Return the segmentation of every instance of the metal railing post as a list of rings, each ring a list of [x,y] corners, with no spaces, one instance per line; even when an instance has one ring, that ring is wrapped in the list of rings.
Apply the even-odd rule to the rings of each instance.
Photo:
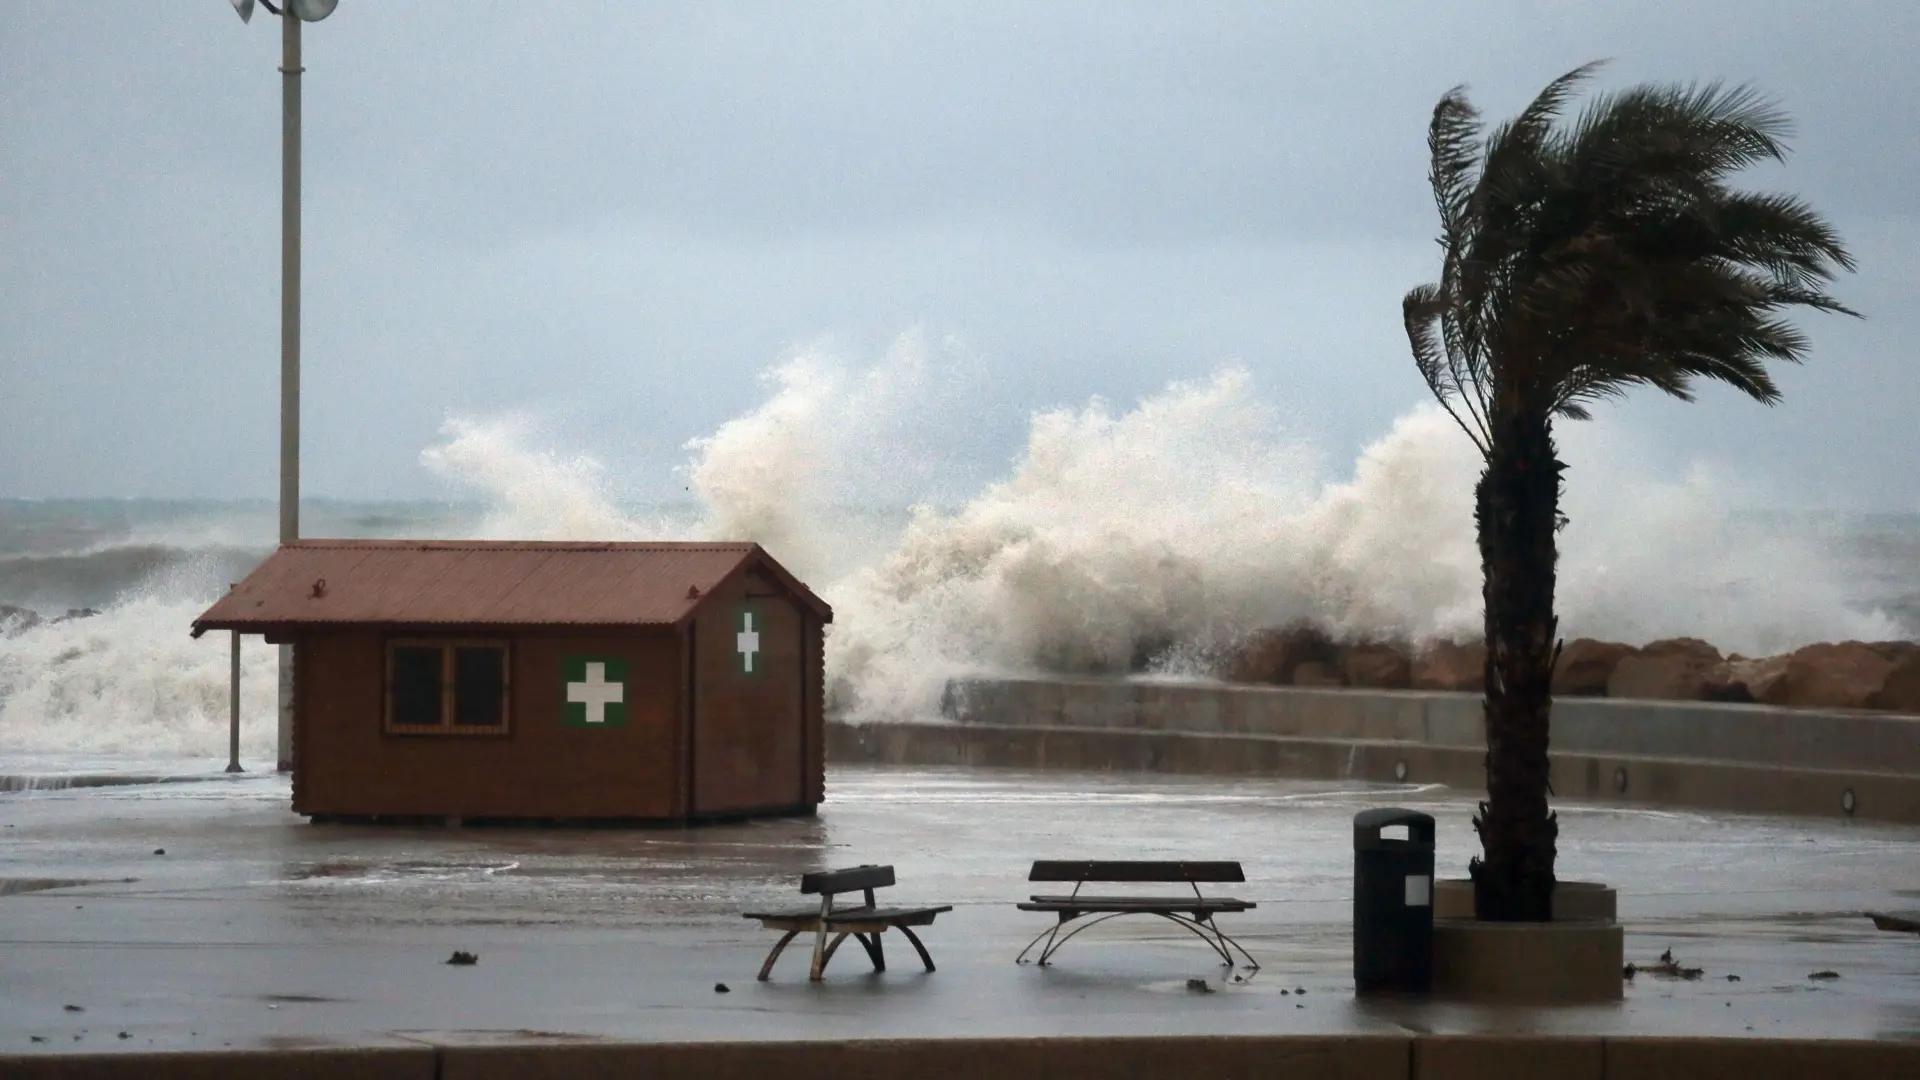
[[[240,722],[241,635],[238,630],[231,632],[230,679],[230,759],[225,771],[230,774],[244,772],[239,760]]]

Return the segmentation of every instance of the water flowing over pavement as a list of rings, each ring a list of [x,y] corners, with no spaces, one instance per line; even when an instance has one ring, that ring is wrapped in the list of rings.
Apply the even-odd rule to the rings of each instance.
[[[1920,899],[1920,829],[1562,804],[1562,876],[1618,886],[1629,959],[1646,964],[1666,949],[1705,974],[1693,981],[1638,974],[1621,1005],[1522,1010],[1354,999],[1350,980],[1351,815],[1366,806],[1410,805],[1438,818],[1441,874],[1460,873],[1472,848],[1471,800],[1443,789],[1205,778],[850,767],[834,769],[819,817],[681,829],[416,829],[310,826],[289,812],[286,779],[257,773],[169,783],[0,793],[0,1050],[187,1049],[375,1040],[395,1032],[542,1032],[643,1039],[829,1038],[962,1035],[1467,1031],[1920,1038],[1920,941],[1875,931],[1859,912]],[[1029,859],[1066,856],[1239,858],[1250,881],[1229,891],[1260,903],[1230,926],[1265,966],[1246,986],[1224,985],[1207,949],[1153,920],[1114,920],[1075,940],[1047,971],[1011,962],[1043,918],[1015,911]],[[784,956],[770,984],[752,978],[774,935],[737,917],[743,906],[790,899],[802,871],[865,862],[895,863],[897,902],[957,905],[923,934],[941,970],[925,975],[897,940],[890,971],[874,976],[858,954],[841,954],[824,985],[807,985],[804,954]],[[455,948],[479,954],[473,968],[444,963]],[[1197,976],[1220,992],[1190,992]]]

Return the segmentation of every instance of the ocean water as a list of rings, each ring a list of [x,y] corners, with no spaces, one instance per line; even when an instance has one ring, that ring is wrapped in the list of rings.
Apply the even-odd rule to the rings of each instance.
[[[627,485],[590,457],[553,451],[538,426],[514,415],[452,419],[418,463],[448,494],[439,502],[309,501],[302,510],[305,536],[536,539],[749,539],[759,541],[835,606],[827,649],[830,704],[850,721],[933,716],[947,678],[979,672],[1128,672],[1201,677],[1247,631],[1308,618],[1339,634],[1419,639],[1477,635],[1479,578],[1469,501],[1479,462],[1451,422],[1431,406],[1408,411],[1353,462],[1336,462],[1287,430],[1245,371],[1229,368],[1119,409],[1098,400],[1033,416],[1023,444],[996,477],[956,493],[927,449],[929,432],[957,422],[929,379],[927,358],[904,346],[863,367],[805,353],[769,372],[764,401],[689,445],[676,470],[688,501],[658,506],[622,497]],[[270,550],[278,521],[271,501],[0,501],[0,603],[32,610],[42,620],[0,619],[0,763],[114,759],[225,760],[228,640],[189,638],[190,620]],[[1754,656],[1819,641],[1920,636],[1920,514],[1801,514],[1754,509],[1747,484],[1697,468],[1664,475],[1622,429],[1601,422],[1563,427],[1562,448],[1570,473],[1558,600],[1564,634],[1638,642],[1687,634]],[[273,755],[274,654],[255,639],[243,647],[243,753],[257,760]]]

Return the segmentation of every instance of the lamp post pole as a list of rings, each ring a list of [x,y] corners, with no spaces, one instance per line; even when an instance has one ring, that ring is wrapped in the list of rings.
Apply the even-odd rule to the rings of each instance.
[[[301,272],[301,29],[303,20],[289,12],[281,18],[283,41],[282,75],[283,115],[280,456],[279,467],[279,542],[284,545],[299,540],[300,356]],[[282,643],[278,648],[277,770],[290,771],[293,753],[293,647]]]
[[[250,21],[257,3],[282,20],[282,174],[281,381],[279,480],[279,541],[283,546],[299,540],[301,212],[301,23],[326,19],[337,6],[337,0],[268,0],[228,0],[244,24]],[[294,653],[291,645],[278,645],[277,770],[285,772],[292,768],[293,748]],[[237,702],[238,669],[236,660],[233,677]]]

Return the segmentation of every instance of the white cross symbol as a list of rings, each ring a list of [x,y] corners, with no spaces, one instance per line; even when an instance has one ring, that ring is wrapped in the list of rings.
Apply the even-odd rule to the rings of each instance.
[[[605,664],[601,662],[587,662],[585,666],[585,680],[581,682],[568,682],[567,687],[567,699],[569,703],[577,703],[585,705],[585,722],[589,724],[601,724],[605,722],[605,709],[607,705],[624,702],[624,685],[618,682],[608,683],[605,679]]]
[[[742,655],[744,672],[750,674],[754,672],[754,659],[760,647],[759,635],[754,629],[752,612],[745,612],[743,616],[743,630],[736,635],[737,651]]]

